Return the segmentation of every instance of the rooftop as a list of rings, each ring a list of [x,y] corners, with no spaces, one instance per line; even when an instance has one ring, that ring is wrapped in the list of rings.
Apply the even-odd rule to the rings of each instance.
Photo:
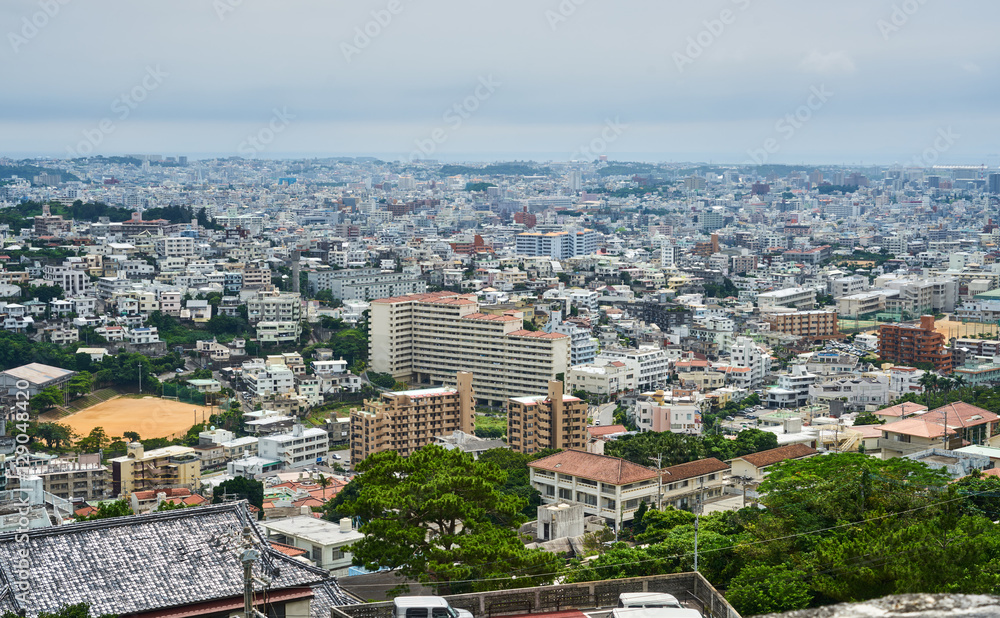
[[[568,450],[535,461],[528,464],[532,468],[565,474],[616,485],[624,485],[646,480],[654,480],[657,476],[657,471],[622,459],[580,451]]]

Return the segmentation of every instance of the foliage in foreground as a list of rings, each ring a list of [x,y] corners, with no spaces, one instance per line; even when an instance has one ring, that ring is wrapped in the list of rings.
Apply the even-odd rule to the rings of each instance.
[[[400,575],[434,587],[441,594],[530,586],[550,583],[561,568],[562,559],[545,551],[526,549],[514,529],[526,520],[521,512],[527,505],[528,499],[500,491],[507,481],[507,473],[494,463],[474,460],[469,454],[429,444],[405,458],[390,450],[370,456],[356,466],[358,475],[342,493],[351,495],[336,507],[341,513],[362,518],[360,531],[367,535],[352,547],[355,563],[372,570],[384,567],[397,570]]]
[[[761,485],[763,509],[751,508],[702,516],[699,533],[699,569],[717,588],[726,589],[728,599],[743,616],[906,593],[1000,593],[1000,528],[991,522],[1000,512],[1000,478],[975,475],[954,483],[942,472],[931,470],[921,463],[903,459],[879,460],[856,454],[835,454],[779,464]],[[649,546],[632,548],[620,542],[592,561],[571,567],[567,580],[582,581],[688,571],[693,567],[694,539],[693,515],[669,509],[645,513],[635,539]]]

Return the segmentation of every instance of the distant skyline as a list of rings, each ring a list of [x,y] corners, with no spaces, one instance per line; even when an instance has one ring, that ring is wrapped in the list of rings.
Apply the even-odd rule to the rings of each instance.
[[[440,0],[432,5],[404,0],[361,1],[181,0],[158,4],[108,0],[98,4],[72,0],[9,0],[0,5],[0,56],[5,86],[0,93],[0,155],[13,157],[107,155],[143,152],[199,158],[233,156],[280,158],[323,156],[374,156],[387,160],[431,158],[446,162],[464,161],[592,159],[601,154],[620,161],[808,164],[1000,165],[997,63],[1000,45],[992,30],[1000,20],[1000,4],[981,0],[959,2],[846,0],[838,3],[798,3],[787,0],[719,0],[678,4],[638,0],[618,4],[600,0]]]

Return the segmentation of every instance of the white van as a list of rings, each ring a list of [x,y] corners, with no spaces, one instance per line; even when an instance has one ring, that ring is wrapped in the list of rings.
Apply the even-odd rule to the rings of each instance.
[[[466,610],[452,608],[445,598],[438,596],[402,596],[394,598],[394,618],[474,618],[472,613]]]
[[[617,607],[622,608],[683,608],[679,601],[673,595],[665,593],[624,593],[620,594]]]
[[[702,614],[697,610],[689,608],[677,607],[634,607],[630,608],[614,608],[611,613],[612,618],[703,618]]]

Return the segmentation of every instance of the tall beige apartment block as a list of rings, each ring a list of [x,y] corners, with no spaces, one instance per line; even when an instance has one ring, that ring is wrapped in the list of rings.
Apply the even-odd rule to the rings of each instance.
[[[478,398],[501,406],[509,397],[546,394],[548,382],[568,372],[570,360],[570,337],[564,334],[524,330],[521,312],[512,311],[499,316],[481,313],[475,297],[447,292],[439,292],[381,299],[370,302],[370,364],[374,371],[392,374],[396,379],[414,384],[454,385],[457,372],[468,371],[473,374],[473,387]]]
[[[587,427],[588,404],[579,398],[563,394],[563,382],[551,381],[548,385],[548,394],[544,396],[521,397],[511,398],[508,402],[508,442],[512,450],[529,454],[538,452],[547,448],[585,450],[587,442]]]
[[[475,413],[475,395],[472,387],[473,375],[467,372],[459,372],[455,378],[456,386],[382,393],[378,399],[365,401],[363,410],[351,410],[351,461],[355,463],[374,453],[387,450],[394,450],[405,456],[433,441],[434,436],[447,435],[459,430],[469,434],[474,433]]]

